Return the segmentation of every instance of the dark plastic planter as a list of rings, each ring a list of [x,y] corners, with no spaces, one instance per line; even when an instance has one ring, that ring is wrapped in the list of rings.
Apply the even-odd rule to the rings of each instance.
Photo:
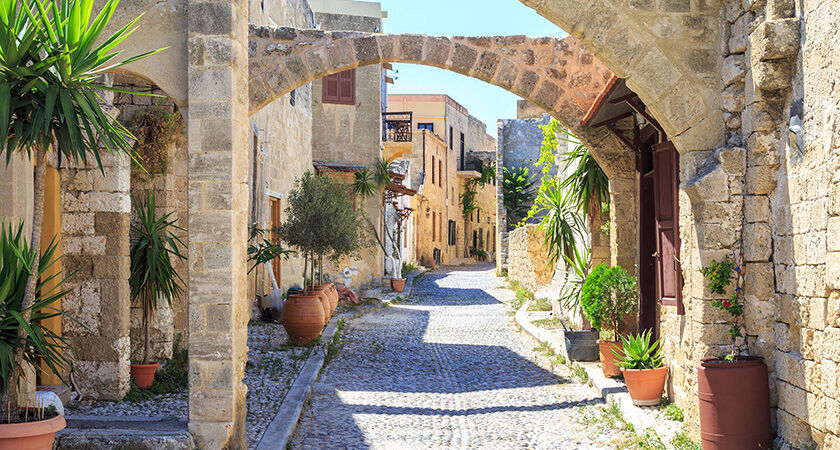
[[[599,338],[599,334],[597,330],[571,330],[565,329],[564,335],[566,350],[569,359],[575,361],[598,361],[599,357],[599,348],[597,342]]]

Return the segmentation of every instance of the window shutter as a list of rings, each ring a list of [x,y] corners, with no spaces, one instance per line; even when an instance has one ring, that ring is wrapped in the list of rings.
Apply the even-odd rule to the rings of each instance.
[[[678,185],[679,154],[671,142],[666,142],[653,146],[654,180],[654,197],[657,249],[656,257],[657,295],[662,305],[676,305],[678,314],[684,314],[684,309],[682,301],[682,289],[683,283],[680,259]]]
[[[339,74],[334,74],[326,76],[322,79],[322,103],[339,103]]]
[[[438,184],[441,188],[442,186],[442,175],[441,177],[442,171],[442,162],[440,159],[438,162]]]
[[[431,184],[434,185],[435,183],[435,157],[433,156],[431,156]]]
[[[339,73],[339,103],[351,105],[355,103],[355,68]]]

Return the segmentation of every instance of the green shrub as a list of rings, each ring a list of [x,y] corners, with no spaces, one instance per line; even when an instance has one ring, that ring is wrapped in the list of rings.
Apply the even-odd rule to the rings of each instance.
[[[668,404],[665,408],[663,413],[667,419],[671,420],[680,422],[684,421],[684,414],[683,410],[674,404]]]
[[[623,338],[623,348],[620,354],[614,351],[617,357],[616,363],[623,368],[628,369],[654,369],[663,367],[663,359],[661,353],[661,345],[658,339],[651,342],[652,334],[649,330],[636,335],[629,335]]]
[[[584,313],[595,329],[611,331],[616,338],[618,327],[627,315],[635,311],[637,306],[637,299],[636,280],[622,268],[618,266],[610,268],[602,264],[598,264],[587,277],[581,289],[580,300]]]

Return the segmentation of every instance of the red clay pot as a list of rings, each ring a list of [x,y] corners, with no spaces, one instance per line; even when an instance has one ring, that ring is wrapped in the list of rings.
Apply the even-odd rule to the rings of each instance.
[[[769,397],[769,387],[767,367],[762,357],[737,357],[733,363],[713,358],[703,359],[698,370],[698,390],[700,405],[700,420],[702,448],[709,450],[770,449],[772,440]]]
[[[617,377],[621,375],[619,367],[616,363],[617,358],[613,351],[614,350],[619,353],[619,355],[623,354],[623,349],[622,344],[616,341],[598,340],[599,350],[599,356],[603,374],[607,377]]]
[[[130,374],[135,380],[138,387],[143,388],[148,388],[153,384],[155,373],[159,365],[158,363],[154,363],[150,364],[131,364],[130,369]]]
[[[406,279],[404,278],[392,278],[391,277],[390,282],[391,287],[394,292],[403,292],[405,285]]]
[[[325,288],[314,287],[308,291],[308,294],[317,295],[322,304],[322,306],[324,313],[324,326],[328,323],[331,317],[331,303],[329,299]]]
[[[324,308],[319,296],[312,292],[311,295],[297,294],[291,296],[287,299],[282,316],[282,323],[288,334],[297,345],[305,345],[319,336],[324,325]]]
[[[669,367],[665,367],[653,369],[622,369],[626,385],[634,405],[643,406],[648,406],[657,405],[660,401],[665,384]]]
[[[327,295],[329,302],[330,306],[329,315],[331,316],[334,312],[338,304],[338,295],[337,291],[335,287],[332,283],[326,283],[324,284],[316,284],[314,289],[323,289]]]
[[[64,417],[62,415],[58,415],[49,419],[40,421],[23,423],[5,424],[0,424],[0,449],[29,450],[52,450],[56,432],[65,428],[66,424]]]

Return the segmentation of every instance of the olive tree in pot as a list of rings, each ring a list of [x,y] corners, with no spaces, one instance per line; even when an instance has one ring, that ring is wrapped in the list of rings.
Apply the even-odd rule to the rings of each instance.
[[[175,213],[170,212],[159,217],[154,192],[147,192],[145,199],[133,198],[137,221],[131,225],[130,270],[129,283],[132,301],[139,302],[142,310],[143,344],[143,353],[141,363],[131,364],[131,374],[139,387],[146,388],[152,385],[158,364],[151,361],[150,353],[151,347],[151,329],[154,313],[158,306],[158,300],[165,300],[171,307],[172,299],[183,294],[183,280],[174,268],[172,258],[186,260],[185,256],[180,252],[179,247],[186,247],[174,231],[185,231],[169,218]]]
[[[92,15],[94,0],[59,1],[55,0],[0,0],[0,152],[8,164],[13,156],[34,156],[34,190],[31,240],[27,249],[30,262],[20,304],[17,311],[21,316],[12,325],[22,343],[32,332],[31,324],[38,296],[37,291],[41,260],[36,256],[41,249],[41,240],[46,169],[50,152],[55,151],[78,164],[85,164],[92,158],[101,168],[100,155],[102,147],[113,153],[131,154],[130,133],[103,110],[95,89],[113,89],[100,83],[101,74],[154,53],[149,52],[120,62],[114,59],[119,53],[115,48],[132,33],[136,18],[110,36],[102,35],[117,8],[118,0],[105,0],[98,14]],[[5,386],[18,386],[30,347],[19,344],[9,348],[14,352]],[[0,404],[0,416],[10,418],[19,405],[17,389],[5,389]]]
[[[602,332],[608,332],[612,339],[603,339],[598,340],[601,364],[604,375],[608,377],[620,376],[620,372],[615,360],[616,354],[620,354],[621,350],[618,330],[620,325],[628,315],[636,310],[638,296],[635,277],[630,276],[621,266],[609,267],[603,264],[598,264],[587,277],[581,289],[580,301],[585,315],[595,328]]]
[[[742,297],[744,278],[744,271],[741,264],[728,257],[722,261],[714,261],[708,266],[701,269],[701,273],[709,280],[709,287],[713,297],[711,305],[729,314],[731,319],[730,336],[730,352],[718,358],[704,358],[698,370],[698,385],[701,437],[703,449],[771,448],[772,434],[770,411],[768,369],[762,357],[748,355],[748,342],[744,324],[744,305]]]
[[[649,406],[658,404],[661,399],[669,367],[664,364],[661,352],[661,344],[658,339],[651,342],[652,336],[651,329],[636,335],[628,335],[622,339],[622,351],[614,352],[618,363],[622,370],[628,391],[634,404],[641,406]]]
[[[0,448],[18,448],[51,449],[55,433],[65,427],[65,419],[52,408],[45,408],[32,399],[21,399],[19,379],[25,365],[37,365],[39,360],[55,375],[63,377],[65,369],[69,367],[68,353],[72,350],[66,343],[66,339],[43,325],[45,319],[59,316],[70,317],[52,306],[69,291],[62,289],[64,280],[57,280],[55,275],[44,277],[48,269],[59,261],[54,257],[56,248],[55,241],[49,244],[39,258],[32,254],[23,235],[23,223],[15,229],[3,227],[0,233],[0,386],[4,398],[17,398],[14,407],[8,402],[3,404],[3,413],[0,417]],[[27,279],[36,266],[37,259],[38,280],[32,305],[25,306],[24,302]],[[25,330],[22,336],[18,334],[18,326]],[[16,360],[18,354],[22,355],[22,364]]]
[[[279,287],[272,268],[272,261],[281,257],[287,258],[295,252],[283,248],[278,237],[279,232],[266,230],[253,226],[250,230],[248,253],[248,261],[251,265],[247,273],[254,273],[255,301],[263,320],[279,320],[282,312],[282,292]],[[259,267],[266,265],[273,289],[269,294],[261,296],[258,292],[258,272],[254,272]]]

